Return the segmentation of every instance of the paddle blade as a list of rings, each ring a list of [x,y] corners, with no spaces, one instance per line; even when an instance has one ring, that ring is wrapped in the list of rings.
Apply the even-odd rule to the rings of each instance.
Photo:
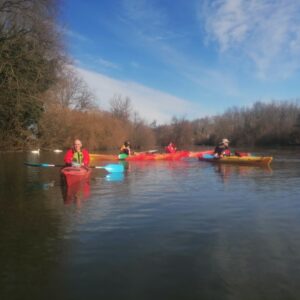
[[[201,156],[205,159],[211,159],[215,158],[213,155],[209,154],[203,154],[203,156]]]
[[[94,167],[100,169],[104,169],[108,172],[113,173],[119,173],[124,172],[124,166],[120,164],[109,164],[105,166],[96,166]]]
[[[145,151],[147,152],[145,153],[151,153],[149,154],[156,153],[159,151],[155,149],[152,150]]]

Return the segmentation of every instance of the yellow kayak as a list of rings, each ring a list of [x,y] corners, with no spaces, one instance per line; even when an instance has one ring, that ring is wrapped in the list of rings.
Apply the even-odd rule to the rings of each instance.
[[[272,161],[273,157],[269,157],[249,156],[241,156],[243,157],[235,156],[228,156],[220,158],[216,158],[212,155],[207,155],[199,156],[199,160],[217,163],[232,163],[236,164],[255,165],[269,165]]]

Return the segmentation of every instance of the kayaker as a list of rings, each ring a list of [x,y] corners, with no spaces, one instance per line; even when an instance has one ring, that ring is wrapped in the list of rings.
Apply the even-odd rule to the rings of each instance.
[[[86,149],[82,149],[82,143],[79,139],[75,139],[74,142],[73,147],[66,152],[64,159],[65,164],[68,166],[75,166],[79,167],[81,166],[88,167],[90,162],[90,157],[89,153]]]
[[[172,142],[170,142],[168,146],[165,147],[165,149],[166,153],[175,153],[177,150],[176,145]]]
[[[123,145],[121,146],[120,150],[120,154],[123,154],[132,155],[133,153],[132,149],[131,151],[130,143],[129,141],[125,141]]]
[[[213,154],[216,158],[220,158],[226,156],[230,156],[229,141],[227,138],[223,138],[221,142],[215,147],[214,154]]]

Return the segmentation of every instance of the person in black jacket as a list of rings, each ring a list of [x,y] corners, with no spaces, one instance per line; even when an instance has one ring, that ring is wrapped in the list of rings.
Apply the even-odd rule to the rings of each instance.
[[[214,154],[215,157],[220,158],[226,156],[230,156],[229,141],[227,138],[223,138],[221,142],[215,147]]]

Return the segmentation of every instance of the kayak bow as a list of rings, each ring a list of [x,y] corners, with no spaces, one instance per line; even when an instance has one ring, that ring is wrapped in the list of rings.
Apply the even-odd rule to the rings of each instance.
[[[79,167],[81,168],[75,167],[64,167],[61,171],[61,173],[64,177],[68,186],[74,185],[75,184],[83,180],[89,179],[91,173],[91,169],[89,168]]]

